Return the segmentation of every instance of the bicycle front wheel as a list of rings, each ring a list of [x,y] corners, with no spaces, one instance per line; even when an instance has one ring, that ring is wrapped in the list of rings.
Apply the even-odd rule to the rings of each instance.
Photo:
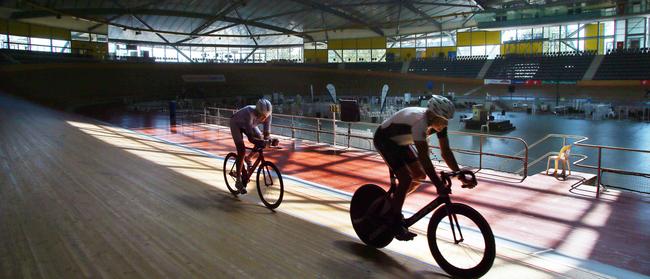
[[[229,191],[236,197],[239,193],[238,189],[236,188],[237,174],[236,162],[237,162],[237,153],[229,153],[226,157],[224,161],[223,172],[224,180]]]
[[[449,206],[445,205],[434,212],[430,220],[427,234],[429,246],[433,257],[443,270],[454,277],[467,278],[476,278],[482,276],[489,271],[493,264],[496,255],[494,235],[487,221],[475,210],[466,204],[454,203]]]
[[[283,182],[281,174],[277,167],[272,162],[265,162],[260,165],[257,174],[257,189],[261,200],[267,208],[274,209],[278,207],[282,201],[284,189],[283,188]]]

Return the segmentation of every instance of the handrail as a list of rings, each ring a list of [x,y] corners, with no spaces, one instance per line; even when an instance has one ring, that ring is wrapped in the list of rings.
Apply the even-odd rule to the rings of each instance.
[[[645,173],[636,171],[632,171],[614,168],[603,167],[602,164],[603,160],[602,155],[602,149],[609,150],[646,153],[650,154],[650,150],[646,150],[630,148],[609,146],[604,145],[590,144],[584,142],[590,139],[584,136],[561,134],[548,134],[548,135],[532,144],[528,147],[532,148],[551,138],[563,138],[563,146],[567,144],[566,140],[570,138],[577,140],[572,143],[575,146],[587,148],[593,148],[598,150],[597,165],[589,165],[582,162],[589,158],[587,155],[581,154],[571,154],[571,156],[578,156],[582,158],[572,163],[573,165],[584,168],[596,170],[597,174],[597,178],[596,187],[597,187],[596,196],[598,198],[601,192],[600,188],[604,187],[602,183],[602,173],[609,172],[633,176],[637,176],[650,177],[650,173]],[[530,167],[538,163],[551,154],[555,154],[558,152],[547,152],[547,153],[532,161],[529,166]]]
[[[448,134],[476,137],[480,138],[479,150],[471,150],[456,148],[452,148],[453,151],[471,155],[479,155],[479,164],[477,172],[484,169],[483,162],[483,156],[488,156],[506,159],[522,161],[523,173],[521,181],[528,177],[528,151],[529,147],[524,139],[516,137],[456,131],[449,131]],[[295,131],[307,131],[316,133],[316,139],[320,144],[320,134],[330,134],[335,135],[336,126],[332,131],[326,131],[321,128],[321,121],[333,122],[333,125],[337,123],[348,123],[348,132],[342,136],[347,137],[347,147],[350,148],[350,138],[366,140],[371,142],[373,138],[365,136],[352,134],[350,127],[351,123],[338,120],[323,118],[301,116],[280,114],[274,113],[274,117],[282,117],[291,118],[291,126],[273,124],[273,126],[286,129],[291,129],[291,137],[295,138]],[[518,141],[524,145],[524,149],[518,154],[512,155],[488,152],[483,151],[483,143],[486,138],[494,138]],[[226,109],[214,107],[206,107],[202,115],[205,123],[207,123],[207,118],[212,118],[223,119],[221,111],[225,111],[234,112],[234,109]],[[315,129],[294,126],[295,119],[306,119],[318,122]],[[380,124],[363,122],[357,122],[354,124],[367,125],[373,127],[379,126]],[[216,111],[216,116],[208,114],[208,111]],[[439,146],[430,145],[431,148],[439,149]],[[336,137],[333,139],[336,144]]]

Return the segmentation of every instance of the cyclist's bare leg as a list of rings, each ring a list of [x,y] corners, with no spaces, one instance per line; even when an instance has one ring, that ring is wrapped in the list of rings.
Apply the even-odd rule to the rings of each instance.
[[[420,161],[416,161],[409,164],[408,167],[410,171],[411,175],[412,181],[409,186],[409,188],[406,195],[408,195],[415,191],[421,185],[420,181],[426,178],[426,174],[423,168],[419,162]]]

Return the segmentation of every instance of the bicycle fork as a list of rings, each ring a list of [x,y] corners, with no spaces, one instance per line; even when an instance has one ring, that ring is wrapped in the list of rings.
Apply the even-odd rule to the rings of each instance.
[[[451,210],[452,203],[450,202],[446,204],[446,208],[450,226],[451,228],[452,234],[454,238],[454,244],[458,244],[464,241],[459,222],[458,222],[456,214],[452,213],[451,212],[450,208]],[[456,233],[456,229],[458,232],[458,238],[456,234]]]

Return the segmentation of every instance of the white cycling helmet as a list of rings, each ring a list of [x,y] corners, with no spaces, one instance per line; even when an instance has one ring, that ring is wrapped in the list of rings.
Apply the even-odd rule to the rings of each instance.
[[[429,99],[427,109],[436,115],[449,119],[453,118],[454,113],[455,109],[454,104],[448,99],[442,96],[438,95],[434,95]]]
[[[263,98],[261,99],[259,99],[256,105],[256,110],[258,113],[263,115],[267,117],[272,114],[272,105],[270,101]]]

